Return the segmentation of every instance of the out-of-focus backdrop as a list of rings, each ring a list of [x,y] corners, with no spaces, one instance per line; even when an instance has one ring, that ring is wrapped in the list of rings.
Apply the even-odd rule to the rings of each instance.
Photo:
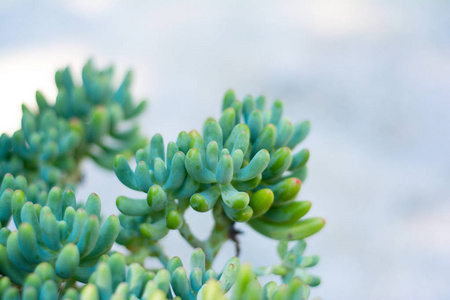
[[[241,98],[248,94],[265,94],[270,101],[279,98],[285,101],[286,113],[294,120],[310,119],[313,130],[302,146],[310,148],[309,176],[302,188],[301,198],[313,201],[311,214],[327,218],[327,225],[322,232],[308,240],[307,253],[321,255],[321,263],[312,271],[322,277],[322,284],[312,294],[327,299],[450,299],[449,277],[450,255],[450,1],[422,1],[343,0],[333,1],[201,1],[4,1],[0,2],[0,131],[10,133],[19,127],[22,101],[34,107],[34,91],[39,88],[50,98],[55,98],[54,71],[69,63],[77,75],[85,61],[92,56],[100,67],[113,62],[117,67],[118,81],[128,67],[135,71],[134,95],[151,100],[149,108],[141,120],[146,134],[162,133],[167,141],[174,140],[180,130],[200,129],[207,116],[218,116],[222,97],[226,89],[232,87]],[[114,197],[130,193],[110,174],[86,162],[86,180],[77,193],[82,199],[95,190],[103,200],[105,213],[117,213]],[[241,225],[242,259],[259,266],[276,261],[275,243]],[[175,232],[163,242],[171,254],[187,258],[190,250]],[[207,217],[195,218],[190,219],[200,236],[211,220]],[[231,242],[221,252],[218,265],[235,252]]]

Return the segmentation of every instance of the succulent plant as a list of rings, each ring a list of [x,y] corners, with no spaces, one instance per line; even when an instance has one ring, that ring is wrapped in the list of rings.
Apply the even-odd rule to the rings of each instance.
[[[100,165],[111,169],[114,156],[118,153],[129,155],[144,145],[145,141],[139,132],[137,124],[127,130],[123,130],[124,123],[128,123],[141,113],[145,107],[145,100],[136,106],[130,94],[131,72],[127,74],[119,87],[115,88],[112,83],[113,67],[98,71],[90,60],[83,68],[81,86],[75,83],[68,67],[56,73],[55,78],[58,94],[53,104],[49,103],[41,92],[36,92],[36,100],[39,110],[35,114],[23,104],[22,128],[14,133],[11,137],[6,134],[0,135],[0,179],[10,172],[13,176],[22,175],[30,181],[48,190],[55,186],[74,189],[81,178],[79,167],[81,160],[86,157],[91,157]],[[106,136],[114,141],[107,141]]]
[[[200,249],[194,249],[190,259],[191,270],[189,277],[181,261],[177,256],[171,259],[167,269],[163,268],[155,272],[144,269],[140,264],[134,263],[128,266],[123,254],[115,253],[108,257],[104,256],[97,265],[88,282],[84,287],[79,287],[68,281],[63,285],[54,268],[48,263],[44,262],[36,266],[35,270],[26,277],[20,289],[14,285],[8,277],[1,277],[0,282],[0,299],[84,299],[88,300],[125,299],[147,299],[151,300],[170,299],[200,299],[204,300],[231,299],[263,299],[267,300],[284,299],[299,299],[306,298],[309,293],[309,287],[299,279],[295,279],[289,284],[282,284],[278,286],[273,280],[262,287],[250,266],[245,264],[241,267],[238,257],[231,258],[218,274],[213,269],[205,270],[205,253]],[[225,295],[233,288],[230,297]]]
[[[277,100],[270,109],[264,110],[265,98],[259,97],[255,100],[250,96],[246,97],[243,102],[236,100],[234,93],[230,90],[224,97],[222,117],[217,121],[211,118],[206,121],[202,135],[194,130],[188,132],[182,131],[175,142],[169,142],[166,150],[161,134],[154,135],[149,146],[136,152],[136,166],[133,172],[125,156],[118,154],[114,162],[114,170],[119,180],[130,189],[146,193],[146,197],[141,199],[130,198],[125,196],[118,197],[116,203],[120,211],[131,218],[133,226],[126,226],[118,242],[126,245],[136,241],[140,236],[153,242],[157,241],[167,235],[170,230],[178,230],[193,247],[202,247],[209,254],[208,258],[212,260],[223,242],[228,239],[234,222],[247,222],[253,229],[270,238],[278,240],[299,240],[312,235],[323,227],[325,221],[321,218],[300,219],[309,211],[312,204],[308,201],[294,201],[306,176],[306,165],[310,152],[304,148],[292,156],[292,149],[307,136],[310,126],[308,121],[293,126],[288,118],[282,118],[283,103]],[[190,207],[201,214],[214,209],[215,220],[223,232],[215,230],[207,241],[200,241],[191,233],[183,218],[184,212]]]
[[[97,194],[91,194],[83,206],[77,205],[74,193],[70,190],[62,191],[59,187],[55,187],[50,190],[45,203],[34,203],[29,201],[22,190],[13,191],[9,189],[5,190],[1,199],[10,198],[14,222],[17,230],[13,231],[6,227],[0,229],[0,269],[2,273],[8,276],[17,284],[21,284],[28,273],[32,272],[39,263],[46,262],[55,267],[57,276],[63,279],[73,278],[82,282],[86,282],[100,257],[108,252],[118,236],[120,227],[119,220],[116,216],[110,215],[101,225],[101,202]]]
[[[222,113],[218,120],[208,118],[201,133],[195,130],[180,132],[176,141],[165,144],[162,136],[156,133],[147,144],[136,125],[129,126],[143,109],[145,101],[135,106],[129,91],[131,76],[129,72],[118,89],[112,85],[113,68],[97,71],[90,60],[83,69],[81,86],[75,83],[68,68],[57,72],[55,77],[58,91],[54,104],[50,104],[39,91],[36,95],[38,111],[34,112],[23,106],[22,128],[10,137],[4,133],[0,138],[0,299],[190,299],[240,299],[308,299],[311,286],[319,285],[320,279],[306,270],[318,263],[318,256],[304,256],[305,244],[303,239],[319,231],[324,225],[324,219],[315,217],[303,219],[311,207],[311,202],[295,200],[307,173],[308,149],[302,149],[293,154],[294,149],[308,134],[311,125],[307,121],[294,125],[283,115],[283,103],[277,99],[269,109],[265,109],[265,98],[247,96],[240,102],[231,90],[224,96]],[[117,177],[124,185],[143,194],[141,198],[119,197],[115,200],[121,215],[101,216],[101,199],[93,192],[84,204],[77,201],[74,190],[81,179],[80,162],[88,156],[101,166],[114,170]],[[237,222],[246,224],[264,236],[279,241],[278,251],[281,261],[278,265],[253,267],[235,257],[230,258],[219,272],[212,270],[214,259],[226,241],[234,241],[239,255],[239,231],[234,227]],[[169,258],[159,242],[172,230],[177,230],[194,249],[191,256],[189,272],[178,257]],[[184,216],[190,208],[198,213],[212,212],[214,225],[208,238],[204,241],[195,236]],[[281,284],[272,281],[262,286],[258,278],[266,275],[280,275]],[[148,257],[157,257],[162,267],[155,269],[145,267]],[[112,248],[114,244],[126,246],[128,253],[121,254]],[[134,156],[137,165],[132,168],[127,160]]]

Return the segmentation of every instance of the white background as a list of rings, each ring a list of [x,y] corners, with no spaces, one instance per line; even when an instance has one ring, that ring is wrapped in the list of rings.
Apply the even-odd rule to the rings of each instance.
[[[87,58],[93,57],[100,66],[115,63],[119,78],[129,66],[135,71],[134,95],[151,100],[149,108],[141,120],[145,134],[163,133],[166,141],[174,140],[180,130],[200,129],[207,116],[218,116],[223,93],[231,86],[241,98],[248,94],[264,94],[271,100],[278,98],[285,100],[286,114],[296,121],[310,119],[313,130],[303,146],[311,150],[310,173],[299,196],[313,202],[312,215],[326,217],[327,225],[321,233],[309,239],[307,253],[321,255],[321,263],[312,271],[322,277],[322,285],[313,290],[313,295],[329,299],[449,299],[448,274],[450,267],[450,205],[449,201],[450,157],[449,129],[450,105],[450,3],[446,1],[363,1],[359,0],[311,1],[216,1],[94,1],[50,1],[44,2],[0,1],[0,131],[11,133],[20,126],[20,106],[23,101],[33,107],[35,90],[40,89],[50,98],[55,98],[54,71],[69,63],[78,74]],[[97,192],[103,200],[105,213],[116,213],[115,198],[119,195],[132,195],[115,178],[87,161],[85,182],[77,192],[83,201],[90,192]],[[242,259],[258,266],[276,262],[275,243],[256,234],[242,225]],[[175,232],[164,242],[169,253],[187,259],[190,250]],[[204,235],[210,218],[190,213],[189,218],[199,235]],[[217,269],[234,251],[232,243],[227,245],[220,254]]]

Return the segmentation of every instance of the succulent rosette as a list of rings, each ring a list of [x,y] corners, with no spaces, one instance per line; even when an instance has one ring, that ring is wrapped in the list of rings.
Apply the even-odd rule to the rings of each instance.
[[[92,272],[94,267],[102,255],[108,253],[115,241],[119,233],[120,227],[119,219],[114,215],[109,216],[102,224],[101,211],[101,202],[97,194],[91,194],[84,205],[77,204],[74,193],[70,190],[62,191],[59,187],[55,187],[50,190],[45,203],[35,203],[28,201],[25,193],[21,190],[14,191],[7,189],[3,194],[2,201],[9,198],[13,220],[17,230],[12,231],[6,227],[0,229],[0,271],[9,277],[14,283],[22,284],[28,273],[33,272],[37,265],[43,262],[47,262],[55,268],[57,276],[63,279],[73,278],[82,282],[86,282]]]
[[[126,245],[142,236],[152,241],[157,241],[167,235],[170,230],[178,230],[187,238],[192,237],[183,222],[183,215],[189,207],[198,212],[203,213],[213,210],[216,222],[229,227],[235,222],[246,222],[255,230],[270,238],[278,240],[297,240],[305,238],[320,230],[324,225],[324,219],[315,217],[303,219],[311,207],[311,202],[295,200],[308,171],[306,165],[310,152],[304,148],[292,155],[293,149],[307,136],[311,125],[306,121],[293,125],[287,117],[282,117],[283,105],[281,101],[275,101],[271,109],[265,109],[265,97],[254,98],[248,95],[242,102],[237,100],[233,92],[229,90],[224,97],[223,112],[218,121],[212,118],[207,119],[201,134],[194,130],[188,132],[182,131],[175,142],[169,142],[165,148],[162,136],[158,134],[154,135],[148,147],[138,150],[135,155],[136,165],[133,171],[125,156],[117,154],[114,164],[114,170],[119,180],[131,189],[145,193],[147,197],[139,199],[122,196],[117,198],[116,204],[127,220],[125,228],[119,241]],[[193,247],[202,246],[202,242],[193,240]],[[225,239],[229,236],[229,232],[224,231]]]

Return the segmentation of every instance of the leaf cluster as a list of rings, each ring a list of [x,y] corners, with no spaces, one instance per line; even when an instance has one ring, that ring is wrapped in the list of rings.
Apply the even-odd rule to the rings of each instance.
[[[10,136],[3,134],[0,139],[0,299],[232,299],[307,299],[311,287],[320,284],[320,279],[306,271],[318,262],[318,256],[303,256],[306,244],[303,239],[319,231],[325,225],[322,217],[303,218],[311,207],[311,202],[295,200],[306,177],[309,151],[293,149],[309,134],[310,125],[307,121],[293,124],[283,115],[283,103],[277,100],[268,108],[264,97],[237,99],[233,91],[228,91],[223,99],[222,115],[216,120],[209,117],[201,131],[182,131],[175,142],[164,143],[163,137],[156,133],[147,144],[134,120],[144,110],[145,102],[135,105],[130,92],[131,72],[127,74],[119,86],[114,88],[112,67],[98,71],[90,60],[83,68],[80,85],[76,83],[68,68],[58,71],[55,76],[58,93],[53,105],[40,92],[36,92],[38,111],[34,112],[23,105],[22,128]],[[104,168],[113,169],[118,179],[126,186],[144,194],[142,198],[118,197],[116,203],[121,214],[104,217],[101,213],[101,199],[93,192],[84,203],[77,201],[74,190],[82,178],[81,161],[89,157]],[[234,228],[237,222],[246,224],[262,235],[279,241],[278,253],[281,261],[278,265],[253,268],[233,257],[216,273],[212,267],[214,259],[226,241],[233,240],[239,250],[239,232]],[[193,247],[189,272],[178,257],[169,258],[158,242],[174,229]],[[186,211],[191,209],[199,213],[212,213],[215,223],[207,240],[196,238],[185,218]],[[280,276],[282,284],[272,282],[262,285],[257,277],[271,274]],[[156,257],[162,265],[157,269],[146,269],[145,260],[149,257]],[[114,244],[124,245],[130,253],[119,253],[111,250]],[[134,168],[127,160],[134,156],[136,163]],[[291,248],[288,241],[297,241]]]

